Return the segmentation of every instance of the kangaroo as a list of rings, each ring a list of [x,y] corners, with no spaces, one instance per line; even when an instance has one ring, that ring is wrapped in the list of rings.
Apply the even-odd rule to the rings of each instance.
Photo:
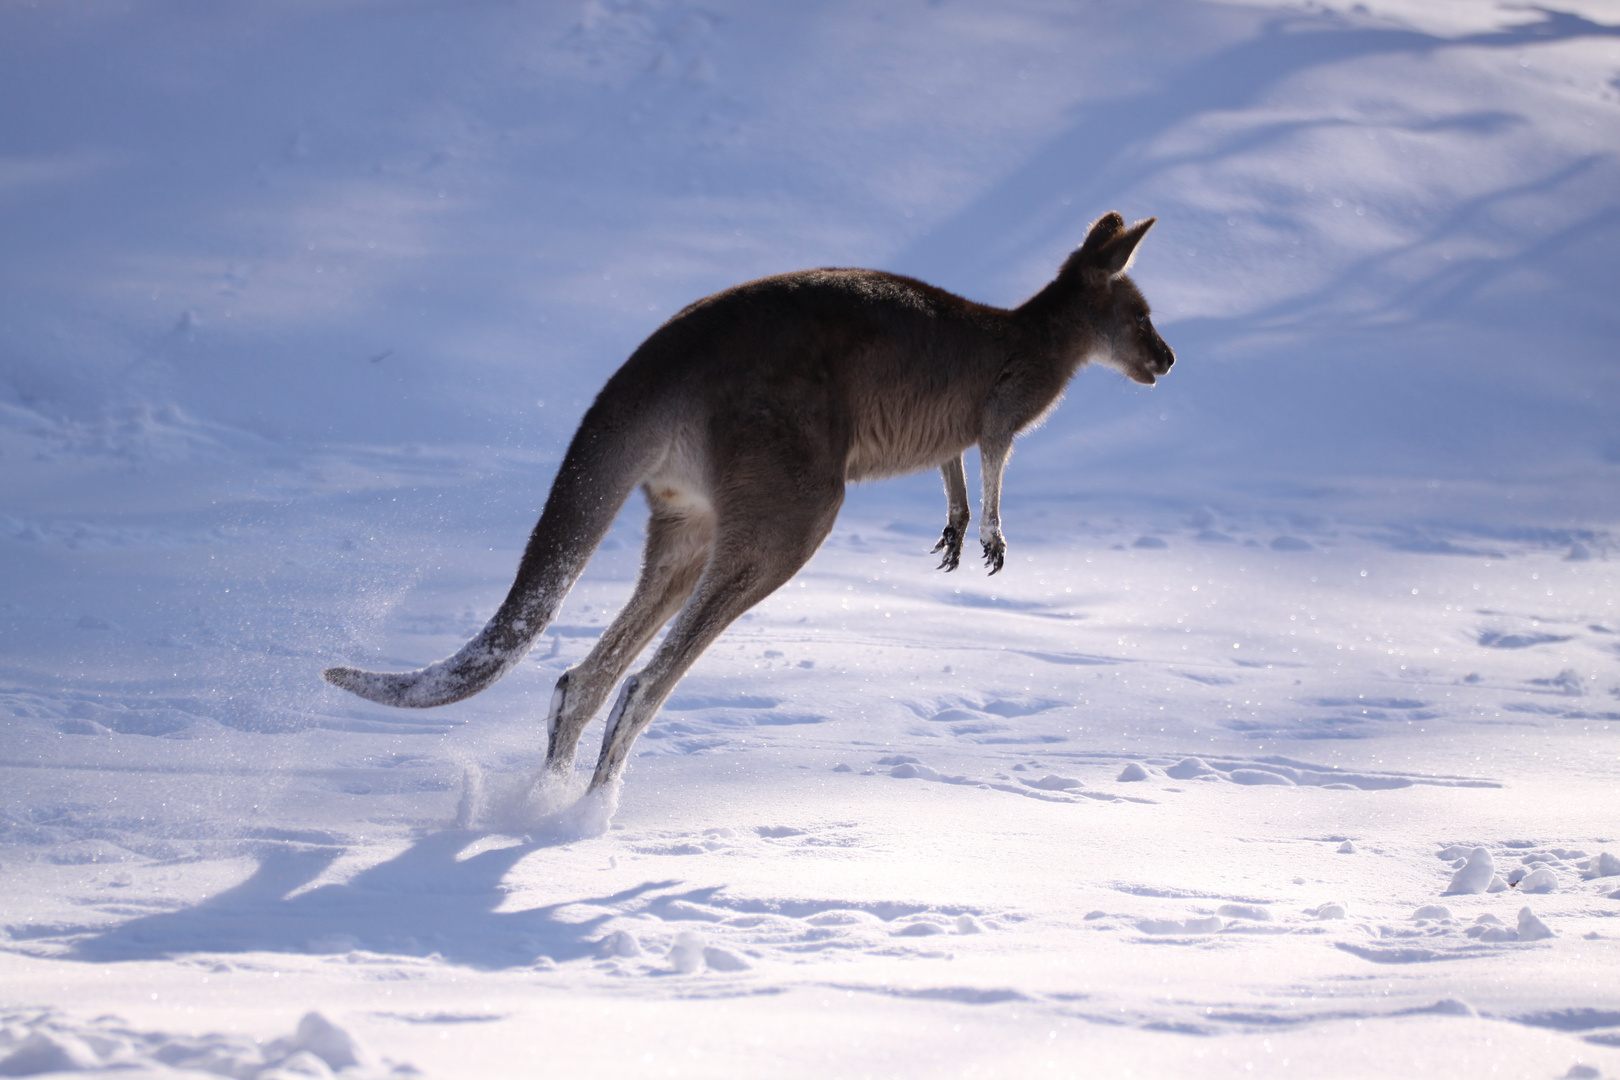
[[[415,709],[449,704],[483,691],[518,663],[548,624],[634,489],[641,486],[650,510],[643,562],[633,595],[584,661],[559,677],[547,717],[549,771],[571,775],[580,735],[634,659],[668,620],[674,625],[645,668],[627,678],[612,709],[588,794],[618,782],[632,745],[694,662],[730,623],[792,578],[828,537],[849,483],[935,468],[942,471],[948,506],[939,569],[956,570],[970,518],[963,451],[977,444],[983,473],[979,543],[991,575],[1003,569],[1006,550],[999,508],[1002,477],[1015,435],[1044,419],[1081,365],[1096,360],[1147,386],[1169,371],[1176,357],[1151,323],[1148,304],[1125,272],[1153,217],[1129,227],[1111,212],[1094,223],[1053,281],[1015,310],[980,305],[908,277],[870,270],[816,269],[759,279],[697,301],[660,326],[604,385],[572,439],[504,602],[482,631],[454,655],[419,671],[389,674],[332,666],[324,679],[374,702]]]

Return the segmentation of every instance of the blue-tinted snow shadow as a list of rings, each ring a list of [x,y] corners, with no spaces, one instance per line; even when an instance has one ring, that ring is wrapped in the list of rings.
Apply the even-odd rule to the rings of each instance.
[[[1602,345],[1620,331],[1609,296],[1620,282],[1620,200],[1602,195],[1616,164],[1604,155],[1548,160],[1538,174],[1487,190],[1422,223],[1408,237],[1341,266],[1319,287],[1235,314],[1165,320],[1165,333],[1183,361],[1159,391],[1117,386],[1105,375],[1091,375],[1073,391],[1062,422],[1028,434],[1010,485],[1066,483],[1077,459],[1094,485],[1128,492],[1181,480],[1190,498],[1213,482],[1239,498],[1294,498],[1273,490],[1279,473],[1329,479],[1321,498],[1341,496],[1330,478],[1373,475],[1513,478],[1534,469],[1620,457],[1603,393],[1610,360]],[[897,269],[981,295],[1016,301],[1018,288],[1034,285],[1102,210],[1130,210],[1149,186],[1172,170],[1254,153],[1300,138],[1304,130],[1345,124],[1343,117],[1280,121],[1196,140],[1187,150],[1163,138],[1207,115],[1252,111],[1300,74],[1361,59],[1435,56],[1457,48],[1500,50],[1587,38],[1620,38],[1620,28],[1570,13],[1534,8],[1520,24],[1452,38],[1403,27],[1358,25],[1334,14],[1289,14],[1268,19],[1257,32],[1133,93],[1083,104],[1069,127],[894,260]],[[1465,133],[1485,141],[1532,120],[1509,111],[1468,111],[1377,120],[1378,126]],[[1223,210],[1182,206],[1165,234],[1217,244],[1232,226]],[[1582,208],[1577,219],[1543,229],[1523,207],[1559,203]],[[1263,207],[1242,209],[1238,226],[1298,228]],[[1233,464],[1268,462],[1260,475]],[[1215,357],[1242,359],[1242,364],[1210,364]],[[1037,482],[1031,464],[1054,474]]]
[[[322,954],[356,951],[401,956],[437,955],[448,962],[487,970],[531,965],[542,955],[561,962],[591,955],[607,913],[574,922],[558,918],[559,910],[574,904],[615,906],[676,882],[648,882],[612,895],[574,898],[521,911],[497,911],[509,894],[500,884],[512,867],[525,856],[559,842],[528,841],[459,858],[460,853],[485,834],[454,830],[425,836],[398,856],[360,872],[349,880],[299,891],[313,881],[344,852],[338,847],[267,845],[259,851],[260,867],[245,881],[190,908],[132,919],[75,945],[74,957],[90,962],[162,959],[182,954],[268,952]]]
[[[1019,168],[898,257],[898,268],[932,280],[969,265],[982,280],[992,279],[1051,246],[1054,236],[1076,241],[1086,222],[1154,177],[1189,163],[1219,158],[1294,136],[1302,125],[1291,121],[1239,133],[1231,141],[1184,154],[1149,154],[1144,148],[1177,126],[1205,113],[1251,109],[1281,82],[1308,70],[1373,56],[1422,55],[1459,47],[1508,49],[1586,37],[1620,37],[1620,26],[1605,25],[1573,13],[1536,8],[1539,19],[1482,33],[1445,37],[1408,28],[1356,26],[1331,13],[1286,15],[1266,21],[1260,33],[1217,52],[1156,86],[1133,94],[1087,103],[1080,118]],[[1505,113],[1476,113],[1426,120],[1422,126],[1461,127],[1485,133],[1523,120]]]

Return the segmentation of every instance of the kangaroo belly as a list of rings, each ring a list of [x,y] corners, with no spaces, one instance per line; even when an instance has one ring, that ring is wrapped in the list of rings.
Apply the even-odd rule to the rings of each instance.
[[[976,441],[967,416],[942,401],[872,403],[877,406],[859,411],[852,432],[845,470],[846,479],[856,481],[897,476],[937,467]]]

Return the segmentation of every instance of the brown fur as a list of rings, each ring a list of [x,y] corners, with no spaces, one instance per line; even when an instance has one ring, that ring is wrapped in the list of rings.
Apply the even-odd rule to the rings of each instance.
[[[550,714],[548,766],[570,771],[580,734],[629,665],[667,620],[677,621],[645,670],[628,678],[611,715],[591,790],[618,778],[631,745],[691,664],[730,622],[793,576],[825,539],[842,504],[845,483],[940,467],[949,499],[941,568],[956,569],[969,517],[963,451],[979,446],[984,485],[980,540],[991,574],[1002,569],[1005,551],[999,520],[1000,479],[1014,437],[1050,411],[1081,364],[1096,359],[1147,385],[1170,369],[1175,357],[1152,326],[1146,302],[1124,271],[1153,218],[1127,229],[1117,213],[1100,218],[1048,287],[1014,310],[979,305],[910,278],[876,271],[831,269],[804,271],[750,282],[695,302],[660,327],[607,382],[576,432],[505,602],[482,632],[456,655],[419,672],[388,674],[331,667],[325,678],[372,700],[416,708],[448,703],[477,693],[518,662],[552,617],[632,490],[643,487],[651,514],[642,573],[633,597],[585,660],[560,678]]]

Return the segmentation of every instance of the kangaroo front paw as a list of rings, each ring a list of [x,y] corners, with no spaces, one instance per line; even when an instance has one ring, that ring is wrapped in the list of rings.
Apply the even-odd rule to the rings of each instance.
[[[989,538],[981,540],[985,564],[989,569],[989,574],[994,575],[1003,569],[1006,550],[1006,543],[998,531]]]
[[[940,539],[932,549],[932,553],[944,552],[941,562],[937,568],[948,572],[958,569],[964,537],[961,529],[948,524],[944,529]]]

